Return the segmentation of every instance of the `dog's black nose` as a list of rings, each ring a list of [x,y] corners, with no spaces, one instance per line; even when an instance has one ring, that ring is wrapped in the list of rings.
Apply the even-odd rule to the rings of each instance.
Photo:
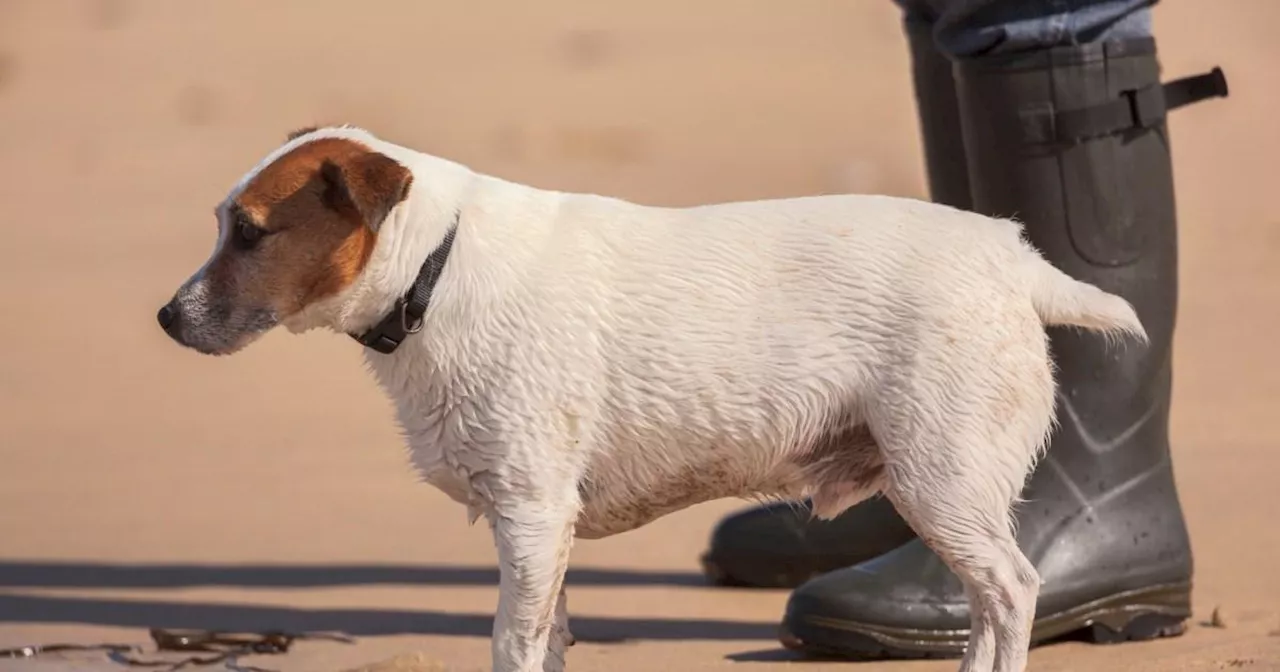
[[[160,309],[157,315],[157,319],[161,328],[167,332],[174,326],[177,321],[178,312],[171,301]]]

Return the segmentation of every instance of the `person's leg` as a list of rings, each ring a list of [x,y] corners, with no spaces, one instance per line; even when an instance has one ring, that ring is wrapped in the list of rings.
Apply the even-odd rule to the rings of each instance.
[[[936,0],[935,40],[954,60],[955,83],[974,211],[1022,220],[1031,241],[1060,269],[1132,301],[1152,338],[1148,347],[1108,345],[1103,339],[1056,328],[1049,332],[1059,380],[1058,426],[1047,455],[1028,482],[1017,517],[1018,543],[1043,579],[1032,635],[1036,643],[1081,629],[1097,642],[1144,639],[1180,633],[1190,612],[1191,550],[1174,482],[1168,442],[1171,343],[1176,304],[1176,218],[1165,108],[1226,92],[1220,73],[1161,88],[1147,1],[1106,1]],[[959,654],[969,637],[965,588],[924,544],[915,540],[875,560],[813,579],[793,592],[784,621],[786,644],[826,653],[905,656]],[[1039,18],[1024,12],[1039,7]]]
[[[725,518],[714,528],[708,549],[701,558],[706,576],[719,585],[766,587],[794,587],[814,576],[874,558],[913,539],[915,535],[886,499],[876,498],[857,505],[831,522],[812,519],[807,506],[779,503],[750,508]],[[971,200],[958,106],[950,59],[940,51],[934,39],[934,28],[938,13],[928,0],[895,0],[903,10],[905,35],[909,49],[913,86],[925,159],[927,182],[931,200],[969,210]]]
[[[1152,28],[1151,9],[1158,0],[909,0],[897,0],[908,14],[924,11],[918,5],[927,4],[934,18],[934,34],[939,49],[954,59],[1031,52],[1051,48],[1137,38],[1150,37]]]

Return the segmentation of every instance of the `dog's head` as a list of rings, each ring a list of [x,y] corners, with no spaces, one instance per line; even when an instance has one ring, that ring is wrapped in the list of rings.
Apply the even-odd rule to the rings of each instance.
[[[158,321],[167,334],[180,344],[207,354],[229,354],[242,348],[264,333],[317,302],[342,292],[359,276],[373,251],[379,227],[393,208],[407,197],[413,178],[408,167],[350,137],[333,137],[307,129],[291,134],[289,141],[241,181],[215,209],[218,231],[215,248],[205,264],[190,277],[159,312]]]

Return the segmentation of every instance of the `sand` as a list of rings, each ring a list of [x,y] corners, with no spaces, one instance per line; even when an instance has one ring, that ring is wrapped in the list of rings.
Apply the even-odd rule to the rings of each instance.
[[[286,1],[5,0],[0,2],[0,553],[0,646],[49,642],[146,641],[147,626],[346,630],[357,643],[299,643],[289,655],[247,661],[282,670],[336,672],[413,654],[451,670],[485,670],[496,577],[488,532],[433,489],[414,481],[385,401],[362,369],[359,349],[345,336],[275,334],[233,359],[206,358],[177,348],[155,327],[154,312],[205,257],[215,235],[211,209],[237,177],[296,126],[344,120],[492,173],[552,188],[594,191],[671,205],[848,190],[925,195],[904,43],[888,0],[787,3],[733,1],[487,3]],[[1156,18],[1166,72],[1176,77],[1223,65],[1234,97],[1179,110],[1171,121],[1181,223],[1181,297],[1175,371],[1174,461],[1196,553],[1195,617],[1185,637],[1109,648],[1069,642],[1035,650],[1032,670],[1280,670],[1280,530],[1276,414],[1280,373],[1270,352],[1280,320],[1280,209],[1274,196],[1280,147],[1278,3],[1261,0],[1163,3]],[[746,503],[723,500],[678,513],[632,534],[576,545],[570,582],[578,645],[569,658],[577,671],[796,669],[774,638],[787,592],[715,589],[703,584],[696,560],[716,519]],[[944,663],[811,663],[803,670],[950,670]],[[102,662],[0,662],[1,670],[108,669]],[[1217,606],[1227,627],[1206,625]]]

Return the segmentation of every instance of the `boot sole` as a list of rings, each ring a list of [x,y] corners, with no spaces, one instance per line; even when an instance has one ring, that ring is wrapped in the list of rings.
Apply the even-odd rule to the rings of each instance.
[[[1032,647],[1073,636],[1098,644],[1109,644],[1177,636],[1182,634],[1191,615],[1190,600],[1191,582],[1179,582],[1123,592],[1037,619],[1033,624],[1031,642]],[[934,630],[887,627],[827,617],[804,616],[781,626],[779,638],[784,647],[820,656],[862,659],[907,659],[960,657],[967,645],[969,630]]]

